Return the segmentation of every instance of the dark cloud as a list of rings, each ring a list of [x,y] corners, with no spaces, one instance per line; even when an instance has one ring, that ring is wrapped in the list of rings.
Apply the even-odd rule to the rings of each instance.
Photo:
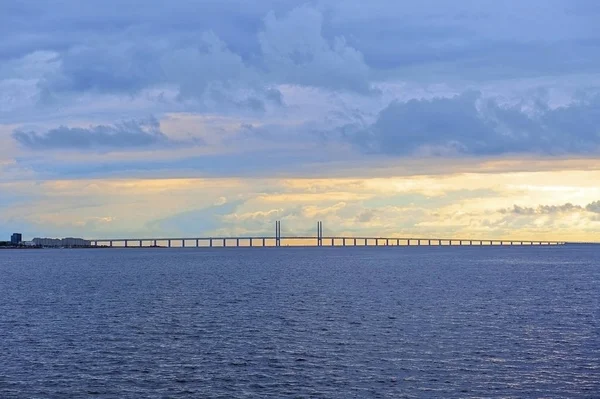
[[[551,155],[574,154],[597,154],[600,148],[600,97],[577,100],[569,105],[553,109],[538,101],[533,110],[521,105],[504,105],[493,99],[485,99],[479,92],[467,92],[453,97],[422,100],[413,99],[407,102],[394,101],[381,111],[373,124],[367,126],[355,124],[344,126],[341,130],[341,136],[365,152],[398,156],[415,155],[493,155],[531,153]]]
[[[237,0],[195,2],[184,0],[166,7],[160,2],[132,0],[120,1],[108,0],[100,6],[90,3],[82,7],[74,1],[55,2],[42,9],[36,2],[7,0],[0,7],[0,32],[4,39],[0,48],[0,59],[15,58],[41,50],[58,52],[63,67],[59,74],[49,76],[45,84],[54,91],[71,90],[131,91],[165,82],[181,84],[184,92],[197,90],[196,79],[201,87],[213,79],[241,81],[253,78],[245,74],[239,75],[241,65],[251,69],[269,82],[297,84],[362,91],[368,90],[372,70],[388,71],[401,68],[401,75],[439,73],[470,78],[478,74],[496,78],[500,75],[514,76],[595,71],[600,60],[595,55],[600,45],[600,34],[594,28],[595,2],[581,1],[574,5],[569,1],[532,1],[521,7],[518,24],[505,25],[514,17],[511,5],[489,2],[482,6],[469,3],[448,5],[440,0],[407,6],[390,0],[378,0],[375,8],[356,1],[322,1],[320,5],[298,7],[295,1],[263,1],[253,5]],[[225,54],[207,49],[202,36],[209,32],[221,42],[230,59],[221,59]],[[224,68],[207,68],[214,62]],[[169,59],[179,60],[179,69]]]
[[[526,207],[522,207],[515,205],[510,211],[511,213],[521,215],[549,214],[566,213],[577,211],[582,211],[584,208],[580,206],[571,204],[572,203],[565,203],[567,204],[557,206],[553,205],[541,205],[536,208]]]
[[[536,208],[530,207],[523,207],[516,205],[511,208],[501,210],[500,213],[508,213],[518,215],[550,215],[563,213],[580,212],[585,211],[593,213],[600,213],[600,201],[595,201],[585,206],[585,207],[568,203],[561,205],[540,205]]]
[[[529,108],[486,99],[474,91],[454,97],[390,103],[372,125],[360,120],[378,108],[381,97],[333,96],[324,109],[336,108],[325,117],[306,96],[311,90],[297,90],[297,86],[365,94],[372,93],[373,82],[382,84],[391,96],[398,88],[384,85],[388,81],[407,81],[407,95],[426,86],[412,83],[420,79],[454,87],[453,78],[542,76],[599,70],[600,30],[594,29],[599,6],[594,0],[469,1],[456,3],[439,0],[402,4],[393,0],[309,0],[302,5],[293,0],[266,0],[254,3],[240,0],[180,0],[168,5],[156,0],[107,0],[100,3],[71,0],[51,0],[42,6],[35,0],[0,0],[0,116],[14,124],[43,122],[53,110],[85,120],[93,113],[108,113],[107,119],[134,118],[148,106],[148,113],[184,112],[299,120],[296,128],[263,120],[241,130],[242,137],[319,147],[329,132],[341,123],[352,122],[340,129],[344,142],[333,142],[347,152],[350,143],[365,153],[405,156],[410,155],[597,154],[600,99],[581,99],[564,108],[553,109],[541,104]],[[115,126],[76,128],[65,126],[45,132],[17,130],[12,136],[27,148],[134,148],[171,143],[158,129]],[[543,84],[584,88],[580,76],[575,80],[546,79]],[[137,102],[130,108],[113,106],[130,94]],[[313,161],[299,149],[293,158],[298,163]],[[290,109],[276,109],[287,104],[278,85],[292,99]],[[359,111],[355,117],[335,111],[344,107]],[[330,163],[333,156],[323,152],[320,160]]]
[[[350,44],[363,53],[369,66],[377,70],[394,72],[405,79],[408,75],[426,80],[445,79],[456,77],[470,79],[546,75],[567,72],[595,72],[600,59],[597,55],[600,32],[596,29],[598,5],[594,0],[571,1],[567,0],[542,0],[497,2],[492,0],[449,2],[441,0],[428,0],[406,4],[397,2],[376,0],[367,4],[359,0],[327,1],[332,10],[330,22],[327,27],[334,35],[344,31]],[[577,54],[590,54],[591,56],[577,56]]]
[[[177,144],[177,142],[170,140],[160,129],[159,123],[155,118],[144,121],[128,121],[111,126],[105,125],[94,126],[87,128],[72,128],[65,126],[61,126],[43,133],[31,131],[15,130],[12,137],[23,146],[34,150],[55,149],[100,150],[141,148],[159,144],[164,147],[170,145]],[[194,143],[199,144],[196,140]]]
[[[362,223],[367,223],[374,219],[376,215],[375,211],[371,210],[364,210],[356,217],[356,221]]]
[[[596,201],[587,205],[585,209],[590,212],[600,214],[600,201]]]
[[[396,77],[405,78],[409,74],[435,80],[442,75],[473,79],[475,73],[482,77],[516,76],[596,71],[599,61],[600,31],[596,29],[598,6],[596,0],[556,0],[452,2],[432,0],[406,4],[391,0],[375,0],[368,4],[360,0],[309,0],[301,8],[295,0],[265,0],[258,2],[235,0],[181,0],[167,6],[161,1],[119,0],[81,3],[77,0],[49,1],[42,6],[35,0],[3,0],[0,5],[0,59],[17,58],[41,50],[58,52],[64,63],[63,80],[50,84],[62,88],[84,89],[91,87],[109,89],[123,86],[127,89],[162,81],[160,59],[177,49],[192,52],[202,40],[202,33],[211,32],[246,64],[269,72],[272,79],[292,83],[358,90],[366,90],[371,71],[397,71]],[[99,78],[99,83],[90,81],[91,76]],[[88,68],[77,69],[79,61]],[[202,79],[202,70],[196,77]]]
[[[123,92],[134,93],[165,81],[162,71],[156,61],[160,50],[144,43],[127,42],[107,43],[101,41],[73,47],[64,52],[60,56],[60,69],[46,75],[40,83],[41,88],[50,92],[82,92],[91,91],[112,93],[117,92]]]
[[[205,110],[201,105],[211,104],[211,111],[248,111],[262,114],[270,105],[282,104],[281,98],[271,96],[270,88],[280,83],[371,94],[373,83],[389,80],[420,80],[440,82],[456,79],[484,79],[597,72],[600,61],[600,30],[595,28],[598,7],[595,1],[535,0],[524,2],[495,2],[491,1],[450,3],[443,0],[429,0],[408,5],[391,0],[376,0],[371,4],[356,0],[309,0],[302,7],[294,0],[263,0],[255,4],[239,0],[181,0],[167,6],[158,1],[126,0],[107,0],[100,3],[88,2],[83,6],[76,0],[50,1],[41,6],[34,0],[3,0],[0,4],[0,60],[7,63],[41,52],[54,53],[56,61],[42,77],[30,76],[30,80],[38,81],[40,104],[68,105],[72,94],[87,93],[136,94],[147,88],[178,88],[180,100],[192,99],[202,103],[192,110]],[[30,57],[25,69],[40,62]],[[16,75],[3,77],[0,69],[0,81],[14,79]]]
[[[85,92],[134,94],[149,88],[177,87],[180,100],[195,99],[205,103],[214,103],[232,108],[245,108],[258,112],[264,111],[266,104],[283,105],[281,93],[272,87],[279,84],[294,84],[360,92],[369,92],[369,71],[360,52],[345,43],[344,36],[336,36],[329,40],[323,36],[323,17],[320,11],[307,7],[298,7],[279,14],[265,10],[262,16],[251,15],[256,21],[250,32],[240,32],[230,37],[220,29],[214,29],[214,23],[199,24],[184,31],[158,26],[149,31],[147,26],[139,27],[131,16],[125,16],[124,24],[135,24],[127,29],[110,29],[106,31],[94,26],[80,36],[75,35],[66,47],[56,48],[40,43],[42,49],[55,51],[57,67],[43,75],[38,84],[46,99],[58,98],[62,95]],[[240,46],[239,37],[243,43],[249,35],[254,38],[254,46]],[[227,18],[220,9],[217,14],[223,19]],[[243,21],[251,16],[242,16]]]
[[[88,2],[84,5],[75,0],[47,1],[42,8],[36,0],[3,0],[0,4],[0,32],[6,40],[0,41],[0,59],[8,57],[16,57],[41,49],[60,51],[91,42],[98,38],[117,38],[125,42],[132,40],[161,42],[173,45],[194,41],[202,31],[213,31],[229,43],[236,52],[249,56],[258,48],[255,35],[259,31],[264,15],[271,10],[279,12],[288,10],[296,6],[296,2],[291,0],[264,0],[255,4],[237,0],[179,0],[167,6],[162,2],[154,0],[106,0],[101,3]]]

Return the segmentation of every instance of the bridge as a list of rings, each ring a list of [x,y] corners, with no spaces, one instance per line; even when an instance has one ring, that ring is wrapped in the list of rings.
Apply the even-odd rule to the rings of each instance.
[[[275,236],[208,237],[146,238],[90,239],[92,247],[155,247],[164,246],[169,248],[174,247],[212,248],[217,247],[257,247],[261,248],[272,247],[281,247],[282,243],[295,246],[322,247],[324,246],[335,247],[382,246],[549,246],[570,244],[565,241],[531,240],[514,240],[467,238],[451,238],[429,237],[425,238],[407,237],[323,236],[323,225],[321,221],[317,222],[316,236],[281,236],[281,221],[275,221]]]

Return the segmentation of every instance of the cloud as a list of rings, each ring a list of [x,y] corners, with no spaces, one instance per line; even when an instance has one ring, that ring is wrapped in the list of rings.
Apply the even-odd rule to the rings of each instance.
[[[24,147],[35,150],[60,149],[83,150],[110,150],[143,148],[159,144],[165,146],[177,144],[177,142],[170,139],[161,131],[159,122],[153,118],[143,121],[132,120],[113,125],[98,125],[85,128],[61,126],[42,133],[31,131],[15,130],[12,135],[15,140]]]
[[[255,109],[263,109],[257,103],[257,98],[279,102],[272,87],[276,84],[295,84],[363,92],[369,90],[368,69],[359,51],[346,44],[344,36],[336,36],[331,42],[323,36],[323,16],[317,9],[305,6],[286,10],[282,17],[277,17],[274,11],[264,11],[262,22],[257,16],[236,15],[257,30],[250,32],[238,32],[232,36],[213,22],[196,25],[192,31],[169,30],[163,33],[161,25],[142,29],[131,15],[123,17],[131,24],[129,31],[116,30],[100,36],[86,32],[80,36],[74,36],[66,46],[60,49],[50,46],[57,54],[58,69],[45,74],[39,84],[40,89],[57,96],[83,92],[135,94],[146,88],[174,85],[178,88],[181,99],[195,98],[206,102],[226,100]],[[221,14],[226,10],[215,10],[208,7],[206,11]],[[235,101],[244,91],[251,93]],[[234,15],[218,15],[222,20]],[[247,37],[253,37],[253,43],[247,43]],[[219,33],[230,40],[225,41]],[[150,3],[149,8],[156,10]],[[209,20],[205,14],[203,20]]]
[[[228,48],[226,43],[221,40],[214,32],[204,32],[195,46],[174,49],[163,54],[160,62],[167,82],[177,84],[179,88],[179,94],[184,98],[202,95],[212,87],[214,91],[221,86],[224,90],[227,86],[236,84],[252,85],[258,78],[254,71],[246,65],[243,59]]]
[[[273,73],[279,82],[303,85],[364,92],[369,91],[369,70],[360,51],[348,45],[343,36],[335,36],[331,43],[322,36],[323,24],[323,15],[315,9],[304,6],[293,10],[283,18],[278,18],[272,11],[266,16],[264,31],[259,34],[259,40],[266,67]]]
[[[600,214],[600,201],[596,201],[587,205],[585,208],[588,212],[596,213]]]
[[[41,51],[54,52],[61,65],[61,72],[49,73],[41,85],[58,94],[64,91],[137,92],[141,89],[167,83],[179,85],[188,93],[205,86],[211,76],[248,85],[258,76],[267,84],[286,83],[365,92],[373,81],[414,78],[435,82],[457,78],[482,79],[573,73],[597,73],[600,34],[595,28],[598,5],[592,0],[569,1],[565,0],[532,0],[517,4],[491,1],[451,3],[443,0],[430,0],[406,5],[393,0],[375,0],[371,6],[359,0],[330,0],[310,1],[302,7],[294,0],[266,0],[251,4],[241,0],[203,1],[181,0],[167,7],[160,1],[107,0],[99,4],[88,3],[82,8],[77,0],[54,1],[51,7],[40,7],[31,2],[4,0],[0,6],[3,40],[0,44],[0,60],[8,61]],[[173,57],[182,57],[180,68],[187,72],[181,76],[174,74],[179,69],[170,64]],[[221,43],[217,49],[206,46],[206,35],[212,35]],[[210,70],[217,61],[223,61],[223,70]],[[196,84],[189,76],[189,70],[200,83]]]
[[[368,209],[363,211],[359,214],[357,215],[356,220],[357,222],[362,223],[367,223],[374,219],[376,217],[376,213],[372,210]]]
[[[146,87],[150,87],[163,81],[162,71],[156,61],[156,49],[145,43],[139,43],[128,41],[107,42],[96,41],[76,45],[61,53],[58,58],[60,62],[60,68],[45,75],[39,84],[42,91],[46,90],[52,93],[69,92],[116,92],[135,93]]]
[[[586,208],[576,205],[569,203],[562,205],[541,205],[536,208],[528,207],[522,207],[515,204],[512,209],[501,210],[501,213],[510,213],[518,215],[549,215],[561,213],[579,212],[584,210]]]
[[[597,213],[600,214],[600,201],[595,201],[584,206],[576,205],[570,203],[566,203],[562,205],[540,205],[536,208],[532,207],[523,207],[518,205],[514,205],[513,208],[503,209],[499,212],[504,213],[511,213],[517,215],[550,215],[566,213],[583,212]]]
[[[330,31],[345,32],[351,44],[364,54],[366,61],[371,68],[394,75],[428,80],[469,79],[491,79],[563,74],[570,72],[593,72],[599,61],[597,54],[599,34],[595,28],[598,6],[593,0],[572,1],[564,0],[532,0],[525,2],[466,1],[460,2],[449,2],[441,0],[428,0],[407,4],[390,0],[377,0],[367,5],[359,0],[325,0],[331,10]],[[575,54],[590,54],[581,57]],[[393,41],[383,39],[393,37]]]
[[[351,124],[338,129],[342,138],[352,143],[363,152],[396,156],[420,155],[425,156],[485,155],[522,154],[558,155],[571,154],[597,154],[600,149],[600,96],[579,99],[565,106],[552,108],[541,102],[534,104],[533,109],[527,109],[525,104],[503,104],[492,98],[484,98],[481,93],[472,91],[451,97],[439,97],[431,99],[414,99],[404,102],[394,101],[380,112],[375,122],[369,125]]]

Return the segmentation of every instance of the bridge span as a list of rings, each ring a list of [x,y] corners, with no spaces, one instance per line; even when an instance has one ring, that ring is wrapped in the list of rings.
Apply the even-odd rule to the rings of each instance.
[[[275,236],[207,237],[178,237],[95,239],[89,240],[94,247],[192,247],[196,248],[231,247],[257,247],[261,248],[286,246],[329,247],[387,246],[548,246],[569,244],[565,241],[485,239],[478,238],[402,237],[333,236],[323,236],[323,222],[317,222],[317,234],[313,236],[281,236],[281,224],[278,220],[275,225]]]

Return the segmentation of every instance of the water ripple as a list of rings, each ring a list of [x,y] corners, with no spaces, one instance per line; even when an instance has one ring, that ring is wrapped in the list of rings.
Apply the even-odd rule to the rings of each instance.
[[[4,251],[0,256],[0,398],[88,398],[157,398],[178,397],[249,398],[276,397],[327,398],[542,398],[594,398],[600,391],[600,268],[597,261],[599,252],[592,248],[441,248],[333,248],[250,250],[142,250]]]

